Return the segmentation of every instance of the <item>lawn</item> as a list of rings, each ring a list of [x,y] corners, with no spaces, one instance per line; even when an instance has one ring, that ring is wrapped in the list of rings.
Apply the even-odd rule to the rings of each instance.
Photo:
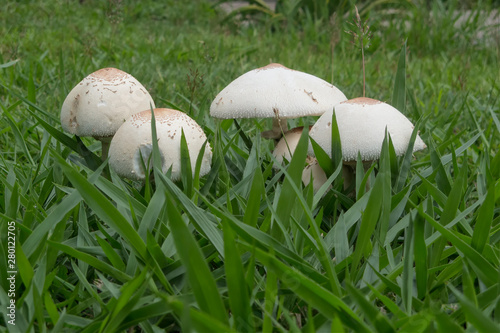
[[[226,332],[289,332],[500,332],[500,32],[494,20],[499,4],[494,1],[386,1],[358,4],[362,20],[367,22],[371,33],[370,46],[364,49],[367,96],[396,106],[415,124],[427,148],[398,158],[390,142],[384,141],[380,158],[365,172],[359,163],[355,181],[357,196],[345,190],[336,160],[327,160],[328,183],[318,193],[300,181],[308,149],[307,135],[303,136],[291,161],[280,169],[273,169],[273,142],[259,136],[272,125],[269,119],[216,120],[208,113],[213,99],[230,81],[251,70],[273,62],[317,76],[337,86],[349,98],[363,96],[362,53],[352,39],[354,8],[346,4],[333,19],[326,8],[306,7],[307,3],[320,4],[327,1],[296,1],[304,5],[295,11],[290,0],[270,11],[259,5],[229,14],[214,2],[198,1],[49,0],[45,1],[9,1],[0,10],[0,301],[0,332]],[[68,93],[87,75],[104,67],[116,67],[131,74],[146,87],[157,105],[184,111],[203,128],[213,152],[211,172],[202,177],[186,174],[176,183],[156,165],[146,182],[122,179],[101,160],[101,142],[63,132],[59,112]],[[314,124],[318,116],[288,120],[289,128]]]

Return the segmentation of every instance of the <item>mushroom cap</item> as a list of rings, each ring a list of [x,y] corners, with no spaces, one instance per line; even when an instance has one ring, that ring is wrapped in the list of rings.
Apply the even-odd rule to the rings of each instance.
[[[278,163],[282,164],[284,159],[290,161],[295,150],[297,146],[303,131],[303,127],[296,127],[284,133],[284,135],[279,141],[276,145],[274,150],[273,155]],[[275,169],[279,169],[279,166],[275,164],[273,167]]]
[[[316,158],[311,159],[304,169],[302,175],[302,181],[305,186],[309,185],[311,178],[312,174],[313,186],[313,190],[315,194],[320,188],[328,179],[324,171],[319,164]]]
[[[335,106],[335,112],[341,141],[343,161],[356,161],[359,152],[363,161],[374,160],[379,158],[386,127],[390,135],[397,155],[401,157],[406,151],[414,126],[402,113],[390,105],[374,99],[362,97],[345,101]],[[311,129],[310,135],[330,156],[331,152],[331,128],[332,110],[322,115]],[[417,134],[413,150],[414,152],[426,148],[425,144]],[[314,154],[310,146],[309,153]]]
[[[218,94],[213,101],[210,108],[210,113],[212,117],[225,119],[248,118],[271,118],[279,116],[279,118],[293,118],[320,115],[333,108],[333,106],[346,99],[345,95],[336,87],[313,75],[291,69],[279,64],[273,63],[264,67],[252,70],[242,75],[233,81]]]
[[[75,86],[67,96],[61,110],[61,123],[64,130],[72,134],[80,136],[106,137],[113,136],[126,119],[136,112],[156,107],[150,95],[143,85],[130,74],[115,68],[104,68],[91,73]]]
[[[194,174],[197,159],[202,146],[207,139],[206,135],[198,124],[185,113],[175,110],[163,108],[156,108],[154,112],[156,123],[156,129],[159,149],[162,161],[162,172],[166,173],[172,166],[171,179],[175,181],[181,178],[181,131],[183,129],[189,151],[192,170]],[[120,176],[136,180],[141,180],[145,178],[145,172],[140,156],[147,167],[149,157],[153,149],[151,127],[151,110],[146,110],[132,115],[118,130],[111,141],[109,152],[109,165]],[[210,170],[212,155],[211,146],[207,143],[203,157],[200,172],[200,176],[207,174]],[[150,166],[154,165],[151,160]]]

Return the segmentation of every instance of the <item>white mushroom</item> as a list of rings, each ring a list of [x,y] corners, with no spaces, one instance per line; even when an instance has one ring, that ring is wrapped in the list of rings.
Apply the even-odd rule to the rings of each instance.
[[[340,136],[344,166],[354,167],[359,152],[363,161],[368,165],[379,158],[386,128],[391,137],[397,157],[406,152],[414,126],[403,114],[393,107],[378,100],[362,97],[345,101],[335,106],[335,113]],[[310,135],[325,151],[331,158],[331,130],[332,110],[323,114],[311,129]],[[417,134],[413,149],[414,153],[427,147]],[[343,183],[346,188],[350,185],[348,180]],[[309,153],[315,154],[310,146]]]
[[[69,133],[79,136],[92,136],[102,142],[102,158],[106,159],[111,138],[122,124],[134,113],[156,107],[154,102],[145,87],[131,75],[116,68],[103,68],[89,75],[73,88],[64,101],[60,114],[62,128]]]
[[[263,137],[271,139],[279,139],[287,129],[286,119],[307,116],[317,116],[333,108],[337,103],[347,100],[345,96],[338,88],[315,76],[302,72],[290,69],[280,64],[273,63],[264,67],[252,70],[242,75],[233,81],[218,94],[213,101],[210,108],[210,113],[212,117],[227,119],[250,118],[273,118],[273,129],[262,133]]]
[[[324,171],[321,167],[318,162],[316,158],[311,158],[306,166],[303,171],[302,176],[302,181],[305,186],[309,184],[312,176],[313,184],[313,191],[316,193],[320,188],[328,179]]]
[[[152,169],[153,162],[149,160],[153,148],[152,144],[151,121],[151,110],[145,110],[131,116],[117,131],[111,142],[109,153],[109,165],[118,175],[135,180],[143,180],[147,174],[142,165],[149,165]],[[194,120],[184,113],[176,110],[162,108],[154,109],[156,129],[159,149],[162,161],[162,172],[166,173],[172,167],[171,178],[175,181],[181,178],[181,131],[183,129],[189,151],[192,171],[194,175],[196,161],[201,149],[207,138],[200,126]],[[209,144],[207,143],[203,157],[200,172],[200,176],[207,174],[210,170],[212,152]]]
[[[277,143],[273,152],[273,155],[279,164],[283,164],[283,160],[285,159],[288,161],[290,161],[295,150],[297,146],[303,131],[303,127],[297,127],[285,132],[283,137]],[[274,165],[273,168],[275,169],[279,169],[279,165]]]

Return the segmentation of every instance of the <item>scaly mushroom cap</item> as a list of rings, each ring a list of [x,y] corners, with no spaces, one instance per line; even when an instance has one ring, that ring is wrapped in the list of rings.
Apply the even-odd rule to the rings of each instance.
[[[333,106],[346,99],[345,95],[336,87],[317,77],[306,73],[290,69],[280,64],[273,63],[264,67],[252,70],[242,75],[233,81],[218,94],[213,101],[210,108],[210,113],[213,117],[226,119],[249,118],[271,118],[279,116],[281,119],[320,115],[333,108]]]
[[[147,110],[134,114],[121,126],[112,139],[109,151],[109,165],[119,175],[130,179],[141,180],[145,178],[145,171],[142,163],[147,166],[149,157],[152,152],[151,111]],[[172,166],[171,178],[175,181],[181,179],[181,151],[180,147],[181,131],[183,129],[189,151],[192,170],[194,174],[197,159],[202,146],[207,138],[200,126],[191,118],[184,113],[176,110],[162,108],[154,109],[158,145],[162,160],[162,170],[165,174]],[[207,142],[200,171],[200,176],[207,174],[210,170],[212,152],[209,144]],[[151,168],[153,164],[151,160],[149,164]]]
[[[359,150],[363,161],[375,160],[379,158],[386,127],[391,137],[397,155],[401,157],[406,151],[414,126],[403,114],[393,107],[378,100],[363,97],[345,101],[335,106],[335,113],[338,125],[344,161],[356,161]],[[311,129],[310,135],[330,156],[331,152],[331,122],[333,110],[322,115]],[[414,153],[427,147],[417,134],[413,149]],[[309,153],[313,153],[312,148]]]
[[[103,68],[89,75],[73,88],[64,101],[61,112],[61,123],[64,130],[68,132],[79,136],[106,137],[113,136],[120,126],[134,113],[155,107],[154,103],[150,95],[143,85],[131,75],[116,68]]]

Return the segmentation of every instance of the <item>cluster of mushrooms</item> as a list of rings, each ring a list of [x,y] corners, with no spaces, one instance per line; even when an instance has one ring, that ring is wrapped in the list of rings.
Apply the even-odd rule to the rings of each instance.
[[[335,112],[341,141],[343,161],[344,187],[348,188],[352,179],[353,168],[359,153],[366,166],[378,159],[386,129],[392,140],[397,156],[402,155],[406,152],[414,126],[405,116],[392,106],[377,100],[363,97],[348,100],[340,90],[331,84],[315,76],[272,63],[264,67],[252,70],[235,79],[215,97],[210,108],[211,117],[227,119],[252,118],[273,118],[273,129],[261,133],[262,137],[278,141],[273,154],[278,163],[283,163],[284,159],[290,160],[302,132],[302,127],[288,130],[286,119],[310,116],[321,116],[310,129],[310,135],[330,156],[331,152],[331,127],[332,113]],[[164,108],[155,108],[155,103],[145,88],[131,75],[115,68],[103,68],[84,78],[67,96],[61,109],[61,122],[64,130],[78,136],[92,136],[102,142],[102,157],[104,161],[109,155],[109,165],[120,176],[135,180],[143,180],[150,170],[146,170],[152,150],[151,109],[154,114],[159,149],[161,154],[163,173],[170,169],[173,181],[181,179],[180,150],[181,131],[183,131],[187,142],[193,173],[198,155],[206,143],[199,176],[207,174],[210,169],[212,153],[203,130],[192,118],[180,111]],[[326,176],[318,164],[311,146],[302,179],[306,186],[312,178],[315,191],[326,181]],[[414,152],[426,147],[418,134],[413,147]]]

